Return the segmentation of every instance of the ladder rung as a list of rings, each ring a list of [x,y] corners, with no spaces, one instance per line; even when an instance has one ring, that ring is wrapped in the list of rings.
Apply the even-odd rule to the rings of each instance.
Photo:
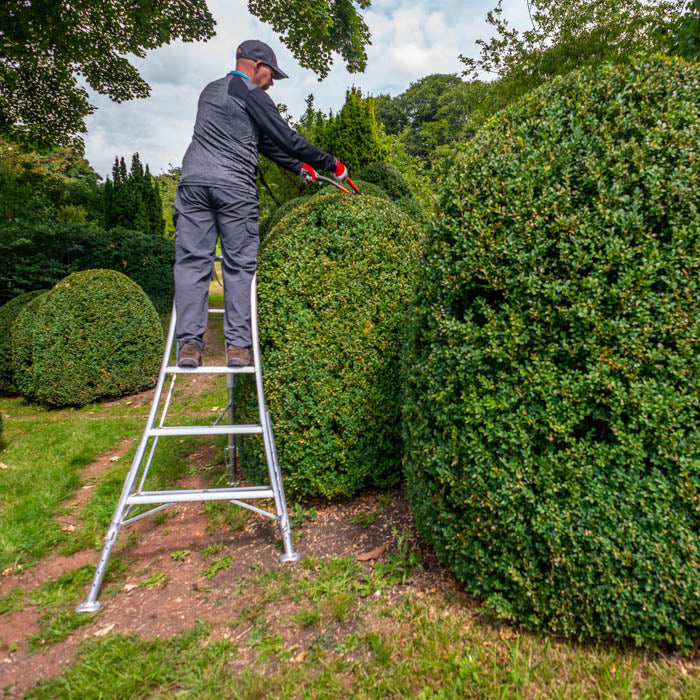
[[[208,308],[208,312],[211,313],[219,313],[223,314],[225,311],[224,309],[214,308]]]
[[[199,426],[174,426],[154,428],[148,430],[148,436],[177,436],[200,435],[240,435],[261,434],[263,431],[261,424],[249,424],[247,425],[221,425]]]
[[[261,487],[244,487],[213,489],[162,491],[151,491],[131,494],[126,501],[128,505],[170,503],[196,501],[231,500],[236,499],[240,500],[270,498],[274,497],[273,490],[268,486]]]
[[[183,368],[176,366],[166,366],[166,372],[170,374],[187,374],[210,373],[233,374],[254,374],[255,370],[254,366],[238,367],[216,366],[202,366],[194,368]]]

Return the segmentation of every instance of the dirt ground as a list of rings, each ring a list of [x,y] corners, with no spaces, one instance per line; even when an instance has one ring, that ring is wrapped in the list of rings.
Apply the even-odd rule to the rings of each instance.
[[[280,536],[278,523],[252,512],[240,532],[222,526],[213,531],[202,503],[177,504],[153,517],[144,518],[121,530],[112,558],[120,557],[130,564],[125,579],[119,580],[117,591],[107,580],[100,594],[102,609],[63,641],[30,652],[30,637],[38,632],[39,608],[31,605],[0,617],[0,686],[6,697],[17,697],[40,680],[58,676],[73,660],[82,640],[113,634],[136,635],[144,639],[167,638],[191,628],[201,619],[211,625],[210,638],[242,639],[250,628],[231,628],[231,620],[236,620],[246,603],[244,583],[252,574],[299,564],[280,564]],[[311,514],[296,526],[295,548],[302,558],[312,556],[320,560],[353,556],[366,571],[397,548],[396,533],[407,533],[411,550],[420,552],[422,566],[405,585],[420,590],[457,590],[457,584],[412,531],[411,517],[402,487],[390,492],[390,504],[386,492],[366,491],[344,501],[304,503],[304,513]],[[98,563],[99,550],[89,548],[70,556],[52,555],[24,572],[4,572],[0,577],[0,597],[19,587],[27,593],[73,569]],[[113,451],[82,470],[82,486],[64,506],[70,506],[70,512],[56,518],[68,533],[80,528],[79,512],[88,501],[97,478],[130,449],[132,442],[124,439]],[[180,481],[177,488],[206,488],[204,471],[214,458],[213,447],[203,445],[187,458],[192,476]],[[213,560],[202,550],[217,543],[217,557],[231,556],[232,565],[209,578],[202,573]],[[360,513],[377,513],[373,522],[365,527],[350,521]],[[126,397],[121,401],[150,400],[152,391],[133,397]],[[276,615],[291,614],[284,601],[280,601]],[[243,653],[236,662],[242,665],[254,661]],[[179,562],[172,557],[173,552],[188,552]],[[289,635],[299,635],[299,627],[294,625]],[[211,375],[198,375],[200,384]],[[208,341],[216,347],[216,338]]]
[[[105,596],[105,584],[100,598],[104,606],[93,619],[62,642],[30,652],[29,637],[38,631],[38,609],[33,606],[2,616],[2,637],[6,647],[0,651],[0,685],[8,697],[19,696],[39,680],[54,677],[70,664],[81,641],[111,633],[164,639],[193,627],[199,619],[212,625],[211,637],[224,636],[230,632],[230,620],[236,618],[247,601],[230,594],[252,574],[295,564],[280,564],[279,529],[277,523],[252,513],[243,531],[233,533],[222,530],[211,533],[201,502],[176,505],[167,511],[175,516],[161,522],[146,518],[121,531],[116,552],[131,563],[128,575],[116,593]],[[307,512],[314,508],[317,517],[303,525],[303,537],[295,540],[295,549],[301,555],[324,559],[354,556],[368,571],[375,560],[384,557],[396,547],[395,529],[400,532],[410,531],[410,516],[403,491],[393,491],[390,507],[385,508],[378,503],[382,493],[370,491],[340,502],[306,505]],[[52,556],[26,572],[0,578],[0,595],[18,587],[28,591],[73,569],[97,563],[99,551],[85,550],[68,557]],[[449,572],[440,566],[412,534],[411,549],[421,549],[422,567],[406,585],[420,590],[455,590],[457,585]],[[215,543],[224,544],[216,557],[231,556],[234,564],[209,579],[201,574],[209,562],[202,556],[202,550]],[[350,520],[360,512],[371,513],[379,509],[383,510],[369,527],[359,527]],[[182,488],[205,487],[201,477],[180,482]],[[149,587],[142,584],[155,574],[162,575],[162,583]],[[190,551],[182,562],[171,558],[173,551]],[[249,629],[233,630],[233,635],[243,637]],[[286,606],[282,600],[278,612],[283,615]]]

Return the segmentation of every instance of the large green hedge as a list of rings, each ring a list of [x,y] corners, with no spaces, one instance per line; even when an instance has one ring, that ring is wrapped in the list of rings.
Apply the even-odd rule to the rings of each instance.
[[[574,72],[534,92],[489,122],[458,156],[442,188],[441,204],[420,264],[406,365],[405,432],[409,497],[419,529],[468,589],[502,617],[574,637],[594,637],[687,647],[700,636],[700,362],[697,342],[700,328],[700,66],[658,57],[628,66]]]
[[[338,193],[312,199],[291,213],[271,232],[259,258],[259,316],[266,399],[275,427],[277,449],[286,487],[291,494],[332,497],[351,494],[365,485],[394,483],[401,474],[399,375],[400,344],[419,241],[417,226],[388,201],[370,196],[352,196]],[[266,478],[258,442],[255,454],[243,453],[244,466],[251,477]]]
[[[163,331],[154,307],[141,288],[124,275],[112,270],[87,270],[70,275],[45,294],[26,305],[14,325],[13,342],[17,350],[12,357],[18,385],[25,397],[56,406],[82,405],[103,397],[118,396],[139,391],[154,385],[158,375],[163,342]]]
[[[12,299],[0,307],[0,394],[14,394],[17,390],[14,380],[12,365],[12,328],[18,316],[26,304],[36,297],[46,292],[48,290],[37,290],[24,293]]]
[[[321,186],[312,185],[306,193],[293,199],[289,200],[269,213],[265,218],[260,221],[259,230],[260,239],[263,241],[268,233],[282,218],[314,196],[320,195],[331,194],[341,192],[337,188],[329,184],[325,184]],[[391,199],[383,189],[377,185],[359,180],[353,180],[354,184],[359,188],[361,194],[366,194],[386,199]],[[343,185],[348,189],[350,187]]]
[[[62,222],[52,222],[19,227],[7,226],[0,231],[0,303],[27,291],[50,287],[72,272],[95,268],[113,269],[126,274],[144,289],[160,314],[171,310],[174,288],[172,270],[174,259],[174,242],[168,239],[120,229],[105,232],[93,225]]]

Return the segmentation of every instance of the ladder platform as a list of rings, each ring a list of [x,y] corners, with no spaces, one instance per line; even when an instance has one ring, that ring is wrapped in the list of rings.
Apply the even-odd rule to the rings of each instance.
[[[258,487],[243,487],[212,489],[188,490],[158,491],[139,492],[131,494],[127,499],[126,503],[130,505],[147,504],[172,503],[195,501],[241,500],[251,499],[274,498],[274,493],[271,487],[266,486]]]
[[[242,425],[218,425],[196,426],[175,426],[152,428],[145,431],[149,437],[172,436],[207,435],[242,435],[263,434],[263,429],[261,424],[244,424]]]
[[[204,365],[196,368],[182,368],[178,366],[167,366],[164,371],[169,374],[205,374],[209,373],[224,374],[255,374],[255,366],[236,367],[218,366],[210,366]]]

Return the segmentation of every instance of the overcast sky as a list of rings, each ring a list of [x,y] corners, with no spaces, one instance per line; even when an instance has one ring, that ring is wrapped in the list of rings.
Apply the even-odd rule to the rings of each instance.
[[[241,41],[251,38],[261,39],[273,47],[280,67],[291,77],[275,83],[269,93],[275,102],[286,104],[294,118],[301,116],[307,94],[314,93],[316,108],[337,110],[343,105],[346,88],[352,85],[360,86],[364,93],[396,95],[404,91],[410,83],[428,74],[460,72],[462,65],[457,58],[459,54],[478,56],[476,39],[488,37],[490,28],[485,21],[487,12],[495,6],[497,0],[375,0],[363,14],[372,36],[365,74],[349,74],[338,57],[328,77],[320,83],[312,71],[301,68],[271,29],[249,14],[245,0],[209,0],[208,5],[216,21],[216,36],[208,42],[190,43],[176,42],[149,53],[145,59],[130,58],[152,89],[150,98],[117,104],[99,95],[91,95],[91,102],[99,109],[87,119],[86,158],[103,177],[110,174],[115,155],[124,156],[128,163],[132,154],[137,151],[155,174],[180,164],[191,137],[199,93],[207,83],[222,76],[234,67],[233,51]],[[504,15],[519,29],[527,19],[526,0],[504,0]]]

